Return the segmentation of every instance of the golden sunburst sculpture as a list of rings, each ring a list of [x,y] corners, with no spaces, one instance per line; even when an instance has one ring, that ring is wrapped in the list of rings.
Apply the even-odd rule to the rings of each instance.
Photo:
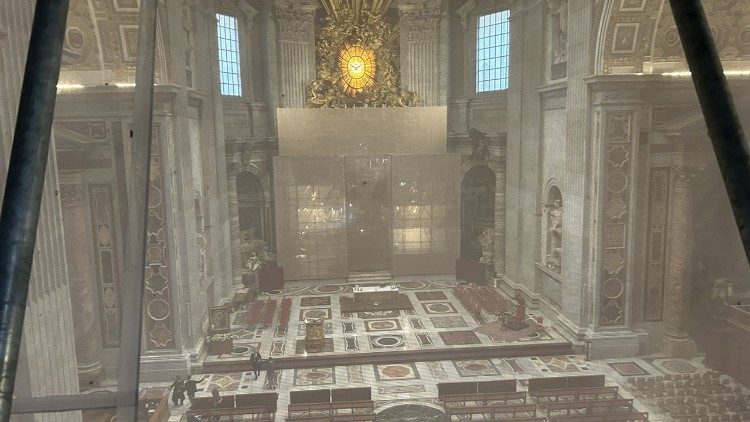
[[[398,71],[395,65],[398,49],[398,37],[386,21],[383,15],[390,5],[391,0],[320,0],[327,14],[326,23],[319,36],[316,44],[317,68],[317,79],[308,84],[308,107],[350,107],[359,106],[378,107],[413,106],[418,105],[419,101],[415,93],[400,88]]]

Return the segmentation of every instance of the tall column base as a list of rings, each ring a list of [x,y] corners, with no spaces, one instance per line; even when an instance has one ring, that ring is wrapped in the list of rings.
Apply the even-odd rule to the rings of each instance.
[[[672,358],[678,358],[689,359],[695,357],[697,354],[697,347],[695,342],[685,334],[674,334],[665,332],[663,339],[664,346],[663,347],[663,351],[666,356]]]
[[[96,387],[101,385],[105,377],[102,362],[97,362],[83,365],[79,364],[77,368],[80,389]]]
[[[587,332],[586,338],[587,348],[587,359],[625,358],[638,356],[639,352],[639,341],[638,334],[629,330],[609,332]]]

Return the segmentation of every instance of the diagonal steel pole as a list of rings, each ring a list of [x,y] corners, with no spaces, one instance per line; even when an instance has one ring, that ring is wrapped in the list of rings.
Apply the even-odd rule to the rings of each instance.
[[[670,0],[671,7],[692,76],[709,134],[729,198],[748,262],[750,262],[750,157],[744,133],[732,99],[720,59],[713,41],[706,16],[700,0]]]
[[[128,224],[125,236],[125,273],[121,293],[122,307],[121,335],[118,378],[118,402],[117,417],[119,421],[136,421],[138,414],[138,398],[141,344],[141,336],[144,282],[146,230],[146,220],[148,201],[148,184],[150,167],[149,163],[152,139],[153,85],[154,79],[157,0],[141,0],[140,9],[136,80],[134,95],[134,124],[131,153],[130,170],[128,181]]]
[[[69,0],[38,0],[36,4],[9,165],[0,222],[0,421],[9,421],[19,353],[39,216],[45,176],[56,96],[56,87],[59,76],[63,41],[69,5]]]

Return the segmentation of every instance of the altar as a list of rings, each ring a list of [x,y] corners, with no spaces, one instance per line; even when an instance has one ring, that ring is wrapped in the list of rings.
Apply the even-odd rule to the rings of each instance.
[[[414,309],[407,295],[400,292],[396,285],[362,286],[355,285],[352,289],[353,297],[341,296],[341,308],[343,312],[374,312],[383,311],[406,310]]]
[[[397,286],[391,285],[385,286],[356,286],[353,288],[354,298],[354,303],[358,305],[372,305],[376,307],[380,305],[397,305],[399,297],[399,290]]]

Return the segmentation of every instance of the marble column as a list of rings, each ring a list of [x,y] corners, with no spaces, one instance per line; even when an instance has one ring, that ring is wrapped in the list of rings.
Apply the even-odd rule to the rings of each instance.
[[[667,275],[665,283],[665,302],[663,319],[664,329],[663,337],[665,354],[670,357],[683,358],[692,358],[697,352],[695,342],[688,336],[689,314],[689,268],[692,253],[691,224],[692,215],[690,186],[700,171],[695,167],[680,165],[672,167],[672,180],[670,212],[667,241]]]
[[[79,384],[83,387],[99,386],[104,378],[102,362],[102,346],[100,320],[97,304],[96,268],[92,248],[92,236],[88,197],[85,183],[61,184],[61,196],[62,210],[68,268],[71,302],[77,304],[72,308]]]
[[[441,17],[440,2],[428,0],[405,3],[398,6],[401,21],[400,36],[401,84],[404,88],[415,92],[422,101],[422,105],[433,106],[440,104],[440,34],[439,30]]]
[[[307,84],[315,79],[316,70],[315,61],[315,34],[314,21],[316,6],[312,5],[290,2],[286,4],[278,4],[274,10],[275,19],[277,26],[278,56],[278,71],[280,79],[280,99],[279,103],[281,107],[304,107],[307,101]]]

